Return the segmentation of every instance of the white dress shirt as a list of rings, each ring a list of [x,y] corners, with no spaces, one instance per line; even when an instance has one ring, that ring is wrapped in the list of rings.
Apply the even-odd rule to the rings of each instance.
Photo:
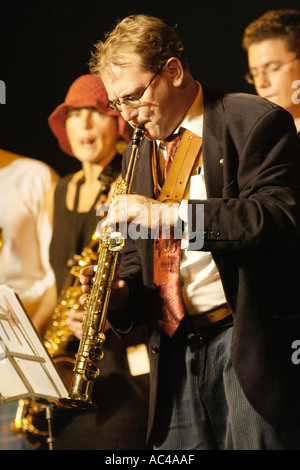
[[[182,257],[180,271],[183,297],[188,314],[197,314],[204,313],[226,303],[225,295],[219,273],[212,256],[210,252],[200,251],[190,251],[186,250],[188,242],[183,237],[182,244]],[[199,91],[195,101],[181,124],[182,127],[202,137],[203,135],[203,108],[202,89],[199,83]],[[205,182],[205,170],[202,164],[201,174],[197,176],[191,189],[194,194],[190,194],[190,199],[198,199],[203,200],[207,198]],[[187,222],[187,201],[182,201],[179,212],[182,219]]]

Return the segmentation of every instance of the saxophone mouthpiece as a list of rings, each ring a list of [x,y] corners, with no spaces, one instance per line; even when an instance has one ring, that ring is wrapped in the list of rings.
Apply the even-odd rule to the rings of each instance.
[[[132,145],[135,146],[139,146],[140,142],[141,143],[144,138],[144,126],[139,126],[135,127],[132,138]]]

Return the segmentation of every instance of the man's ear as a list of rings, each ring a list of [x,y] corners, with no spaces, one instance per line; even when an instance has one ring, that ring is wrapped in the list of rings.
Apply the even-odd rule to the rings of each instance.
[[[165,67],[175,87],[179,87],[182,85],[184,77],[184,72],[182,64],[179,58],[175,57],[172,57],[167,60]]]

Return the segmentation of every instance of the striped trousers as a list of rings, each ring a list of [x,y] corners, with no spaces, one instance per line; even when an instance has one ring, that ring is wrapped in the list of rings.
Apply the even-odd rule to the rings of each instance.
[[[254,411],[245,397],[238,382],[230,360],[230,348],[232,327],[229,327],[198,347],[173,343],[168,377],[160,403],[161,422],[168,425],[162,428],[153,449],[162,450],[289,450],[300,449],[300,432],[286,433],[279,433]]]

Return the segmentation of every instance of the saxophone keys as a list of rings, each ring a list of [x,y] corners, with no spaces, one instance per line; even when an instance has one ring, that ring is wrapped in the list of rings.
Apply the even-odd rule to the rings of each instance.
[[[86,365],[84,372],[84,376],[87,381],[91,381],[96,379],[99,375],[99,371],[98,367],[94,364],[92,363],[90,363]]]
[[[91,348],[89,352],[89,359],[93,362],[97,362],[101,361],[104,356],[104,354],[102,348],[99,346],[95,346]]]

